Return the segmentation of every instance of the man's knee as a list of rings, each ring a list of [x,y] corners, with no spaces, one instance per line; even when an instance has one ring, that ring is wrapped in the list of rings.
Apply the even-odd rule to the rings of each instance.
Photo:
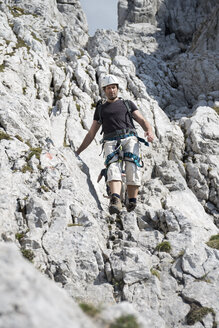
[[[112,163],[108,168],[107,176],[107,180],[108,182],[116,180],[122,181],[122,171],[120,165],[120,163],[119,165],[117,161],[116,163]]]

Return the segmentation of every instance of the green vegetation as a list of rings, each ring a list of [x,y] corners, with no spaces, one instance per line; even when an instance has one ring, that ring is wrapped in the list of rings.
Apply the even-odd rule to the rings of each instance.
[[[19,242],[24,238],[25,234],[24,232],[20,233],[16,233],[15,236],[15,237]]]
[[[30,152],[27,158],[27,162],[28,161],[35,155],[35,157],[39,160],[40,160],[40,156],[42,151],[42,148],[39,147],[33,148],[31,146],[30,151]]]
[[[214,248],[219,250],[219,234],[215,235],[213,235],[207,243],[206,243],[209,247]]]
[[[135,316],[131,315],[125,315],[115,319],[117,320],[108,327],[111,328],[139,328],[139,325],[136,320]]]
[[[4,60],[3,62],[0,66],[0,73],[3,72],[4,72],[5,67]]]
[[[32,250],[21,248],[21,252],[23,256],[31,262],[32,262],[35,256]]]
[[[215,313],[213,309],[211,308],[206,307],[202,307],[192,304],[191,309],[187,315],[186,317],[188,326],[189,325],[193,325],[197,322],[200,322],[206,315],[210,313],[212,314],[214,318],[214,322],[213,327],[217,327],[215,325]]]
[[[13,17],[17,18],[15,17],[20,17],[22,15],[26,14],[24,11],[24,9],[17,7],[16,6],[12,7],[8,6],[9,10],[10,9],[13,16]]]
[[[78,57],[78,59],[79,59],[85,55],[84,50],[80,49],[79,48],[80,54]]]
[[[28,172],[33,173],[33,169],[28,165],[24,165],[21,170],[22,173],[24,173]]]
[[[49,192],[49,188],[44,185],[41,185],[39,189],[39,191]]]
[[[155,276],[160,280],[160,274],[156,269],[152,268],[150,270],[151,274]]]
[[[15,139],[16,137],[19,141],[23,142],[22,136],[21,138],[19,135],[15,135]]]
[[[81,123],[80,121],[82,128],[86,130],[84,122],[81,120]]]
[[[23,232],[19,232],[15,234],[15,238],[19,241],[19,244],[29,231],[29,229],[27,229],[27,230]]]
[[[108,228],[111,232],[112,228],[112,225],[110,224],[109,223]]]
[[[67,144],[66,139],[66,138],[65,136],[63,143],[63,147],[67,148],[65,147],[71,147],[70,144]]]
[[[79,113],[80,113],[80,105],[78,104],[76,104],[76,108]]]
[[[48,112],[49,117],[52,113],[53,109],[53,108],[54,107],[49,107]]]
[[[69,226],[68,227],[80,226],[84,226],[82,224],[76,223],[71,223],[67,225]]]
[[[84,303],[80,303],[79,305],[82,310],[88,315],[91,317],[94,317],[101,311],[95,307],[91,304]]]
[[[31,145],[29,140],[25,142],[27,146],[31,148]]]
[[[37,17],[38,15],[36,14],[25,12],[24,9],[21,8],[16,6],[8,6],[8,7],[12,14],[14,18],[19,17],[23,15],[32,15],[33,17]]]
[[[43,171],[43,169],[41,165],[39,164],[38,163],[37,167],[39,171]]]
[[[0,131],[0,141],[4,139],[8,140],[12,140],[12,139],[9,134],[6,133],[2,131]]]
[[[12,57],[17,49],[25,47],[25,49],[26,47],[28,54],[30,50],[30,46],[29,46],[25,43],[23,39],[19,38],[17,38],[17,42],[15,46],[11,49],[13,49],[13,51],[9,53],[6,54]],[[4,64],[0,65],[0,72],[4,70],[5,66],[3,61],[3,63]],[[13,30],[13,25],[10,24],[10,25]]]
[[[156,250],[159,252],[164,252],[169,253],[171,249],[171,246],[169,242],[167,241],[163,241],[165,242],[162,242],[156,246]]]
[[[216,112],[219,116],[219,107],[214,106],[213,108]]]
[[[13,50],[25,47],[27,48],[28,52],[30,51],[30,47],[25,43],[23,39],[19,38],[18,39],[18,40],[16,44],[16,47],[13,48]]]
[[[37,41],[40,42],[42,42],[42,40],[38,38],[34,32],[31,32],[32,37]]]

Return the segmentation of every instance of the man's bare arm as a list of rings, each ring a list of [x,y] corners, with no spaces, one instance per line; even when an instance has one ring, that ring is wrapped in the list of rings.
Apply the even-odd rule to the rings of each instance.
[[[153,142],[154,138],[154,137],[151,125],[150,124],[143,116],[140,112],[141,111],[137,110],[132,113],[133,118],[139,123],[145,132],[145,136],[147,136],[149,142]]]
[[[88,147],[93,140],[101,125],[95,120],[94,120],[90,129],[86,135],[79,148],[77,149],[76,154],[78,155]]]

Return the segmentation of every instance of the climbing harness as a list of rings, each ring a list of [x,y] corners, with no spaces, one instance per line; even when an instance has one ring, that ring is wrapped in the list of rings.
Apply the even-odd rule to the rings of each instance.
[[[104,164],[107,167],[111,164],[118,161],[120,162],[127,161],[135,163],[138,167],[143,167],[144,165],[143,161],[142,161],[141,157],[137,156],[137,155],[130,152],[123,152],[121,143],[121,139],[125,138],[124,137],[124,135],[120,135],[122,136],[117,136],[117,138],[110,138],[111,141],[112,140],[117,140],[117,142],[115,150],[107,156]],[[137,137],[138,141],[142,142],[146,145],[149,146],[149,143],[144,139],[137,136],[137,134],[136,132],[135,135]],[[110,163],[110,162],[116,154],[117,156],[118,154],[118,158],[117,160]],[[133,136],[133,133],[129,134],[127,134],[126,137]],[[109,139],[105,139],[108,140],[110,140]]]
[[[124,158],[128,158],[133,159],[129,162],[133,162],[139,167],[143,167],[144,165],[144,164],[141,158],[134,154],[130,152],[125,152],[124,154]],[[127,159],[124,160],[128,161]]]
[[[105,134],[103,138],[100,142],[103,143],[105,141],[111,141],[115,140],[122,139],[126,138],[130,136],[136,136],[137,138],[137,134],[135,129],[123,129],[121,130],[117,130],[111,133]]]
[[[101,153],[102,153],[105,140],[106,141],[112,141],[117,140],[116,149],[110,154],[107,157],[104,164],[107,167],[112,163],[119,161],[120,162],[127,161],[135,163],[137,167],[141,167],[145,166],[141,158],[135,154],[134,154],[130,152],[123,152],[121,144],[121,139],[124,139],[131,136],[135,136],[138,140],[139,142],[143,143],[147,146],[149,146],[149,144],[145,139],[138,137],[134,124],[133,119],[131,114],[131,110],[130,105],[128,100],[126,100],[122,99],[126,107],[133,128],[131,129],[129,128],[125,129],[117,130],[111,133],[104,135],[100,143],[102,143],[102,149]],[[101,110],[102,104],[103,104],[101,100],[97,102],[97,108],[99,115],[99,119],[98,124],[102,124]],[[117,160],[110,163],[110,162],[113,158],[115,155],[119,155]],[[104,131],[101,131],[101,135],[102,133]]]
[[[108,137],[104,136],[104,137],[100,142],[100,143],[104,143],[104,141],[111,141],[115,140],[122,139],[132,136],[135,136],[138,140],[139,142],[143,143],[147,146],[149,146],[149,144],[145,139],[138,136],[136,132],[132,132],[125,134],[121,135],[117,135],[117,134],[113,137]]]
[[[124,153],[122,152],[122,148],[121,146],[118,148],[110,154],[107,157],[104,164],[105,164],[106,168],[107,167],[111,164],[115,162],[120,162],[127,161],[135,163],[138,167],[143,167],[144,165],[144,164],[141,158],[138,156],[130,152],[126,152]],[[110,162],[113,158],[113,157],[118,154],[118,158],[117,160],[110,163]]]

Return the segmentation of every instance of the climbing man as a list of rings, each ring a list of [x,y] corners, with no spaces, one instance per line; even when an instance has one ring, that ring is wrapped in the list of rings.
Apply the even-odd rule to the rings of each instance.
[[[132,101],[123,100],[118,97],[119,85],[117,78],[113,75],[107,75],[101,80],[101,85],[107,99],[105,103],[97,105],[94,115],[93,122],[90,129],[76,152],[77,156],[90,145],[101,125],[103,134],[103,146],[105,158],[105,164],[107,168],[107,181],[109,185],[111,194],[109,208],[109,214],[119,213],[122,208],[120,197],[122,182],[122,178],[123,162],[125,165],[126,183],[127,187],[128,199],[126,206],[128,212],[134,211],[136,205],[138,192],[141,182],[139,148],[139,141],[146,141],[138,137],[134,126],[132,118],[139,123],[145,132],[148,142],[153,142],[154,137],[151,126],[147,120],[142,115],[136,106]]]

